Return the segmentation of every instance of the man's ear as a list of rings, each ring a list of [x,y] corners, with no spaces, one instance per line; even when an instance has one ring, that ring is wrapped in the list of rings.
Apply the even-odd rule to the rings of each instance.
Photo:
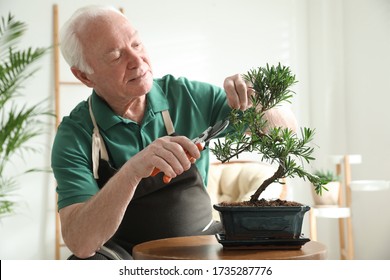
[[[87,74],[83,72],[77,68],[75,67],[71,67],[71,70],[74,76],[84,84],[87,86],[91,88],[93,88],[93,82],[88,78]]]

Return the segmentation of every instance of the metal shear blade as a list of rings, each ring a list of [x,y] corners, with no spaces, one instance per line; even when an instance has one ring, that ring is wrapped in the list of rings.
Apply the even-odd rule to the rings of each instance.
[[[213,126],[208,128],[202,133],[199,136],[192,140],[195,144],[200,143],[207,143],[213,138],[220,134],[220,133],[226,129],[229,124],[229,121],[227,120],[221,121],[223,120],[219,121]]]

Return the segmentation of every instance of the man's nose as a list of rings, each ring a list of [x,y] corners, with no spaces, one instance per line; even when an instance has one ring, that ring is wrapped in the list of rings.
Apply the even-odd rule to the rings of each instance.
[[[129,50],[128,53],[128,57],[127,68],[130,69],[138,68],[142,64],[143,60],[142,58],[142,54],[133,50]]]

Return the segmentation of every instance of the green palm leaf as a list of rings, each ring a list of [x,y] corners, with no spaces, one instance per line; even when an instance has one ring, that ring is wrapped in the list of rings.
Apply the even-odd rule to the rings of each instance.
[[[51,114],[48,110],[43,107],[41,102],[35,105],[20,104],[20,94],[19,90],[23,87],[24,82],[34,74],[38,69],[36,64],[47,52],[50,48],[35,48],[19,49],[17,45],[27,29],[26,24],[16,20],[11,14],[6,18],[2,17],[0,24],[0,217],[6,214],[12,213],[16,203],[8,198],[16,187],[16,181],[14,177],[5,176],[4,171],[6,167],[12,160],[15,155],[23,156],[23,152],[37,150],[30,144],[30,140],[43,133],[44,124],[41,119],[44,115]]]
[[[4,53],[8,51],[8,49],[18,43],[20,39],[23,35],[27,29],[27,27],[25,23],[18,21],[15,20],[13,15],[9,14],[7,18],[2,17],[1,19],[0,30],[0,57],[3,57]]]

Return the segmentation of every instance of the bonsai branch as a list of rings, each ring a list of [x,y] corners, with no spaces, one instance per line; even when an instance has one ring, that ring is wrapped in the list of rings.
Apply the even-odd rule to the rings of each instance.
[[[284,168],[283,164],[280,164],[277,170],[272,176],[265,180],[263,182],[253,195],[251,195],[250,202],[254,202],[258,200],[260,196],[266,189],[269,185],[273,183],[279,179],[284,177],[285,171],[285,166]]]
[[[261,141],[254,141],[256,142],[248,143],[239,143],[242,145],[238,148],[233,150],[234,149],[229,149],[229,153],[225,153],[221,155],[217,155],[218,159],[223,163],[227,162],[236,157],[243,152],[250,151],[254,148],[251,147],[256,143],[256,144],[260,142]]]

